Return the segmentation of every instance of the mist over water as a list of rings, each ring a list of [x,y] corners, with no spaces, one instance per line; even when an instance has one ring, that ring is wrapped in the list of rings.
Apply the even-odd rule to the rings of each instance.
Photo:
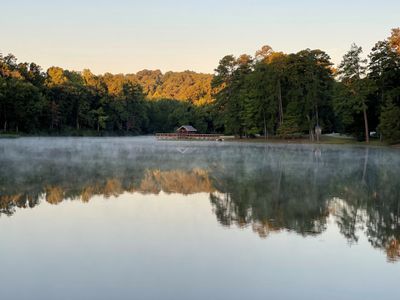
[[[8,299],[61,299],[239,299],[272,296],[277,299],[384,299],[399,291],[397,280],[400,269],[400,155],[398,150],[384,148],[323,145],[268,144],[227,142],[159,141],[152,137],[129,138],[25,138],[0,140],[0,233],[4,243],[0,255],[7,260],[0,274],[0,285]],[[19,289],[18,278],[29,276],[25,289]],[[344,291],[339,298],[336,290]]]

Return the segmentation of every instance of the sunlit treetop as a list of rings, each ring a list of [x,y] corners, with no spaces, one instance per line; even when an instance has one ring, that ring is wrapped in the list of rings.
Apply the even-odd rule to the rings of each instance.
[[[389,38],[390,45],[400,54],[400,27],[398,28],[396,28],[392,29],[392,33],[390,37]]]

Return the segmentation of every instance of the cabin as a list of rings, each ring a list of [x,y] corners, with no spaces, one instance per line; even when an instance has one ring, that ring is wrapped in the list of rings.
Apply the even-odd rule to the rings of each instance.
[[[175,131],[180,135],[194,134],[198,131],[195,128],[189,125],[184,125],[180,127]]]
[[[156,133],[156,138],[160,140],[182,140],[180,139],[187,140],[217,140],[221,139],[221,135],[219,134],[201,134],[197,133],[197,129],[190,125],[183,125],[176,130],[176,132],[172,133]]]

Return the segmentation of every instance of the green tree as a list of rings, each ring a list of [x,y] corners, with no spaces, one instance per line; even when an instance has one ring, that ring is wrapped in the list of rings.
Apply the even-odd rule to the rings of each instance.
[[[247,97],[245,98],[244,113],[244,120],[248,133],[252,135],[263,132],[265,139],[269,132],[274,133],[276,125],[276,116],[278,111],[278,107],[275,95],[277,95],[276,86],[276,79],[271,65],[261,61],[255,65],[254,71],[246,77],[246,83]]]
[[[351,48],[343,57],[343,59],[339,66],[339,75],[342,82],[349,90],[353,97],[350,99],[355,102],[352,106],[357,112],[362,110],[364,122],[364,129],[365,139],[368,144],[369,141],[369,128],[367,110],[368,110],[367,95],[372,91],[372,85],[370,81],[365,78],[367,66],[366,67],[367,60],[361,58],[362,48],[357,46],[356,44],[352,44]]]
[[[238,135],[238,127],[240,127],[240,122],[238,114],[239,113],[236,109],[235,101],[234,97],[235,89],[234,83],[237,67],[237,61],[233,55],[227,55],[221,59],[218,66],[215,70],[215,75],[211,83],[214,90],[214,96],[216,100],[215,107],[219,113],[218,117],[221,120],[226,132],[230,132]]]
[[[383,107],[380,118],[380,122],[379,129],[382,134],[384,139],[392,143],[400,142],[400,107],[395,105],[392,101],[388,101],[388,103]]]
[[[321,125],[327,129],[331,127],[329,119],[332,109],[331,100],[333,84],[333,79],[330,58],[326,53],[320,50],[313,50],[307,49],[295,54],[289,55],[285,75],[287,83],[287,92],[286,96],[288,100],[286,108],[291,116],[297,118],[297,123],[302,132],[309,132],[310,138],[314,139],[314,126]]]

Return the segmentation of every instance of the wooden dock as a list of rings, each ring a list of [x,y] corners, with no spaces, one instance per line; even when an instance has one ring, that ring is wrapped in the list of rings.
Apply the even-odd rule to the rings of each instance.
[[[223,140],[223,136],[219,134],[206,134],[186,133],[156,133],[156,138],[160,140],[208,140],[210,141]]]

